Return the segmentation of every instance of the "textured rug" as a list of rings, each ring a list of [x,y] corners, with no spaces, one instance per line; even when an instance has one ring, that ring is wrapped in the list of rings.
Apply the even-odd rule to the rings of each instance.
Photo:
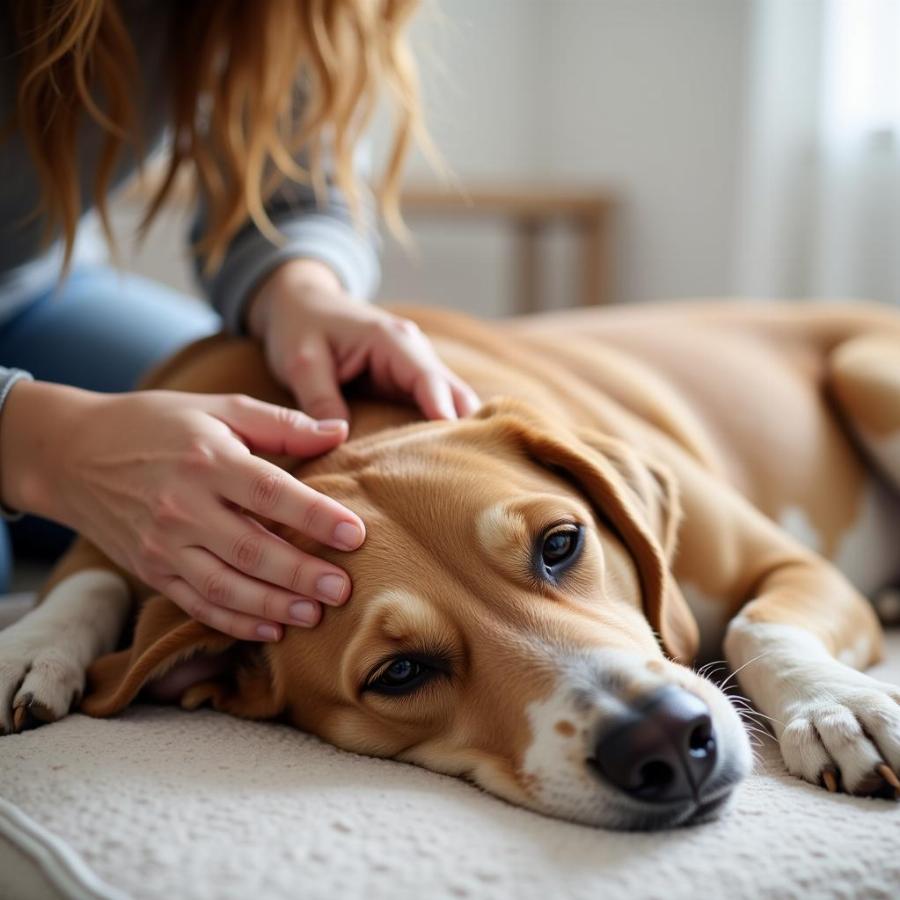
[[[667,898],[892,898],[900,896],[900,804],[832,795],[786,776],[771,742],[760,747],[758,770],[741,791],[734,809],[715,823],[664,834],[615,834],[552,820],[509,805],[459,781],[400,764],[349,755],[283,726],[244,722],[210,712],[190,713],[144,706],[108,722],[74,716],[57,724],[0,741],[0,897],[156,898],[262,900],[288,898],[416,898]],[[888,643],[889,663],[879,668],[881,677],[900,682],[900,634],[894,633]]]

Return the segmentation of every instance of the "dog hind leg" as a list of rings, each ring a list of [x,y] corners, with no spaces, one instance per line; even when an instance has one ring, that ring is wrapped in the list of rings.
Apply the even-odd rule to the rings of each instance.
[[[888,479],[900,491],[900,339],[894,336],[866,335],[848,341],[836,348],[829,361],[829,387],[846,423]]]
[[[878,468],[896,490],[900,492],[900,340],[895,336],[872,334],[851,339],[838,347],[829,361],[829,387],[845,422]],[[900,624],[900,585],[883,588],[872,600],[882,622],[893,625]]]

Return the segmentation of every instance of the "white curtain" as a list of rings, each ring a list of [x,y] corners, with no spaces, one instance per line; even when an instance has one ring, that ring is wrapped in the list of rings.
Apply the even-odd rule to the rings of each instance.
[[[757,0],[753,7],[753,34],[748,62],[750,89],[736,249],[737,286],[739,293],[760,296],[837,298],[858,297],[900,303],[900,0]]]

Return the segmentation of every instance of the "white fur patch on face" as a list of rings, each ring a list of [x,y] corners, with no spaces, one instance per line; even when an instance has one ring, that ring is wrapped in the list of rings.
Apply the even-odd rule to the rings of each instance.
[[[649,695],[669,684],[679,684],[700,696],[708,704],[720,746],[718,770],[709,780],[712,784],[726,768],[734,772],[737,780],[748,772],[751,764],[749,744],[739,718],[725,696],[714,686],[688,670],[673,665],[667,669],[649,669],[645,658],[624,651],[606,650],[560,659],[556,687],[550,695],[531,704],[526,710],[533,738],[522,760],[518,777],[528,793],[527,804],[544,813],[596,826],[615,828],[652,827],[666,816],[673,817],[664,826],[673,826],[690,817],[693,808],[660,811],[652,805],[632,798],[605,782],[587,761],[594,755],[596,741],[603,728],[629,710],[627,698]]]
[[[900,760],[900,688],[878,681],[832,658],[822,643],[813,634],[795,626],[754,622],[739,615],[731,624],[726,641],[727,657],[743,688],[756,707],[770,717],[788,771],[817,785],[827,770],[839,773],[845,791],[865,792],[880,786],[876,766],[886,763],[897,772]],[[866,661],[871,649],[864,640],[848,650],[848,658]]]
[[[114,649],[130,606],[130,596],[127,584],[119,575],[108,570],[93,569],[83,571],[69,577],[56,586],[38,607],[0,633],[0,733],[14,731],[14,718],[23,721],[28,711],[41,721],[54,721],[66,714],[83,691],[86,668],[98,657]]]
[[[522,763],[521,773],[531,795],[541,811],[591,824],[616,824],[605,820],[605,816],[625,816],[624,811],[617,812],[617,796],[614,790],[599,782],[585,761],[591,754],[591,735],[604,712],[611,715],[623,710],[623,705],[612,698],[598,695],[596,709],[580,710],[576,708],[573,687],[566,678],[561,678],[555,691],[545,699],[532,703],[526,710],[533,737]]]

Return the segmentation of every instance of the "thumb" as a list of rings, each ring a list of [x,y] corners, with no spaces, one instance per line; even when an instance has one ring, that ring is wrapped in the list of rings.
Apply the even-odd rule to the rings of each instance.
[[[234,431],[252,450],[264,453],[305,457],[318,455],[328,451],[346,440],[348,433],[348,423],[342,419],[315,420],[297,410],[263,402],[244,396],[222,397],[222,408],[215,412],[218,418]]]

